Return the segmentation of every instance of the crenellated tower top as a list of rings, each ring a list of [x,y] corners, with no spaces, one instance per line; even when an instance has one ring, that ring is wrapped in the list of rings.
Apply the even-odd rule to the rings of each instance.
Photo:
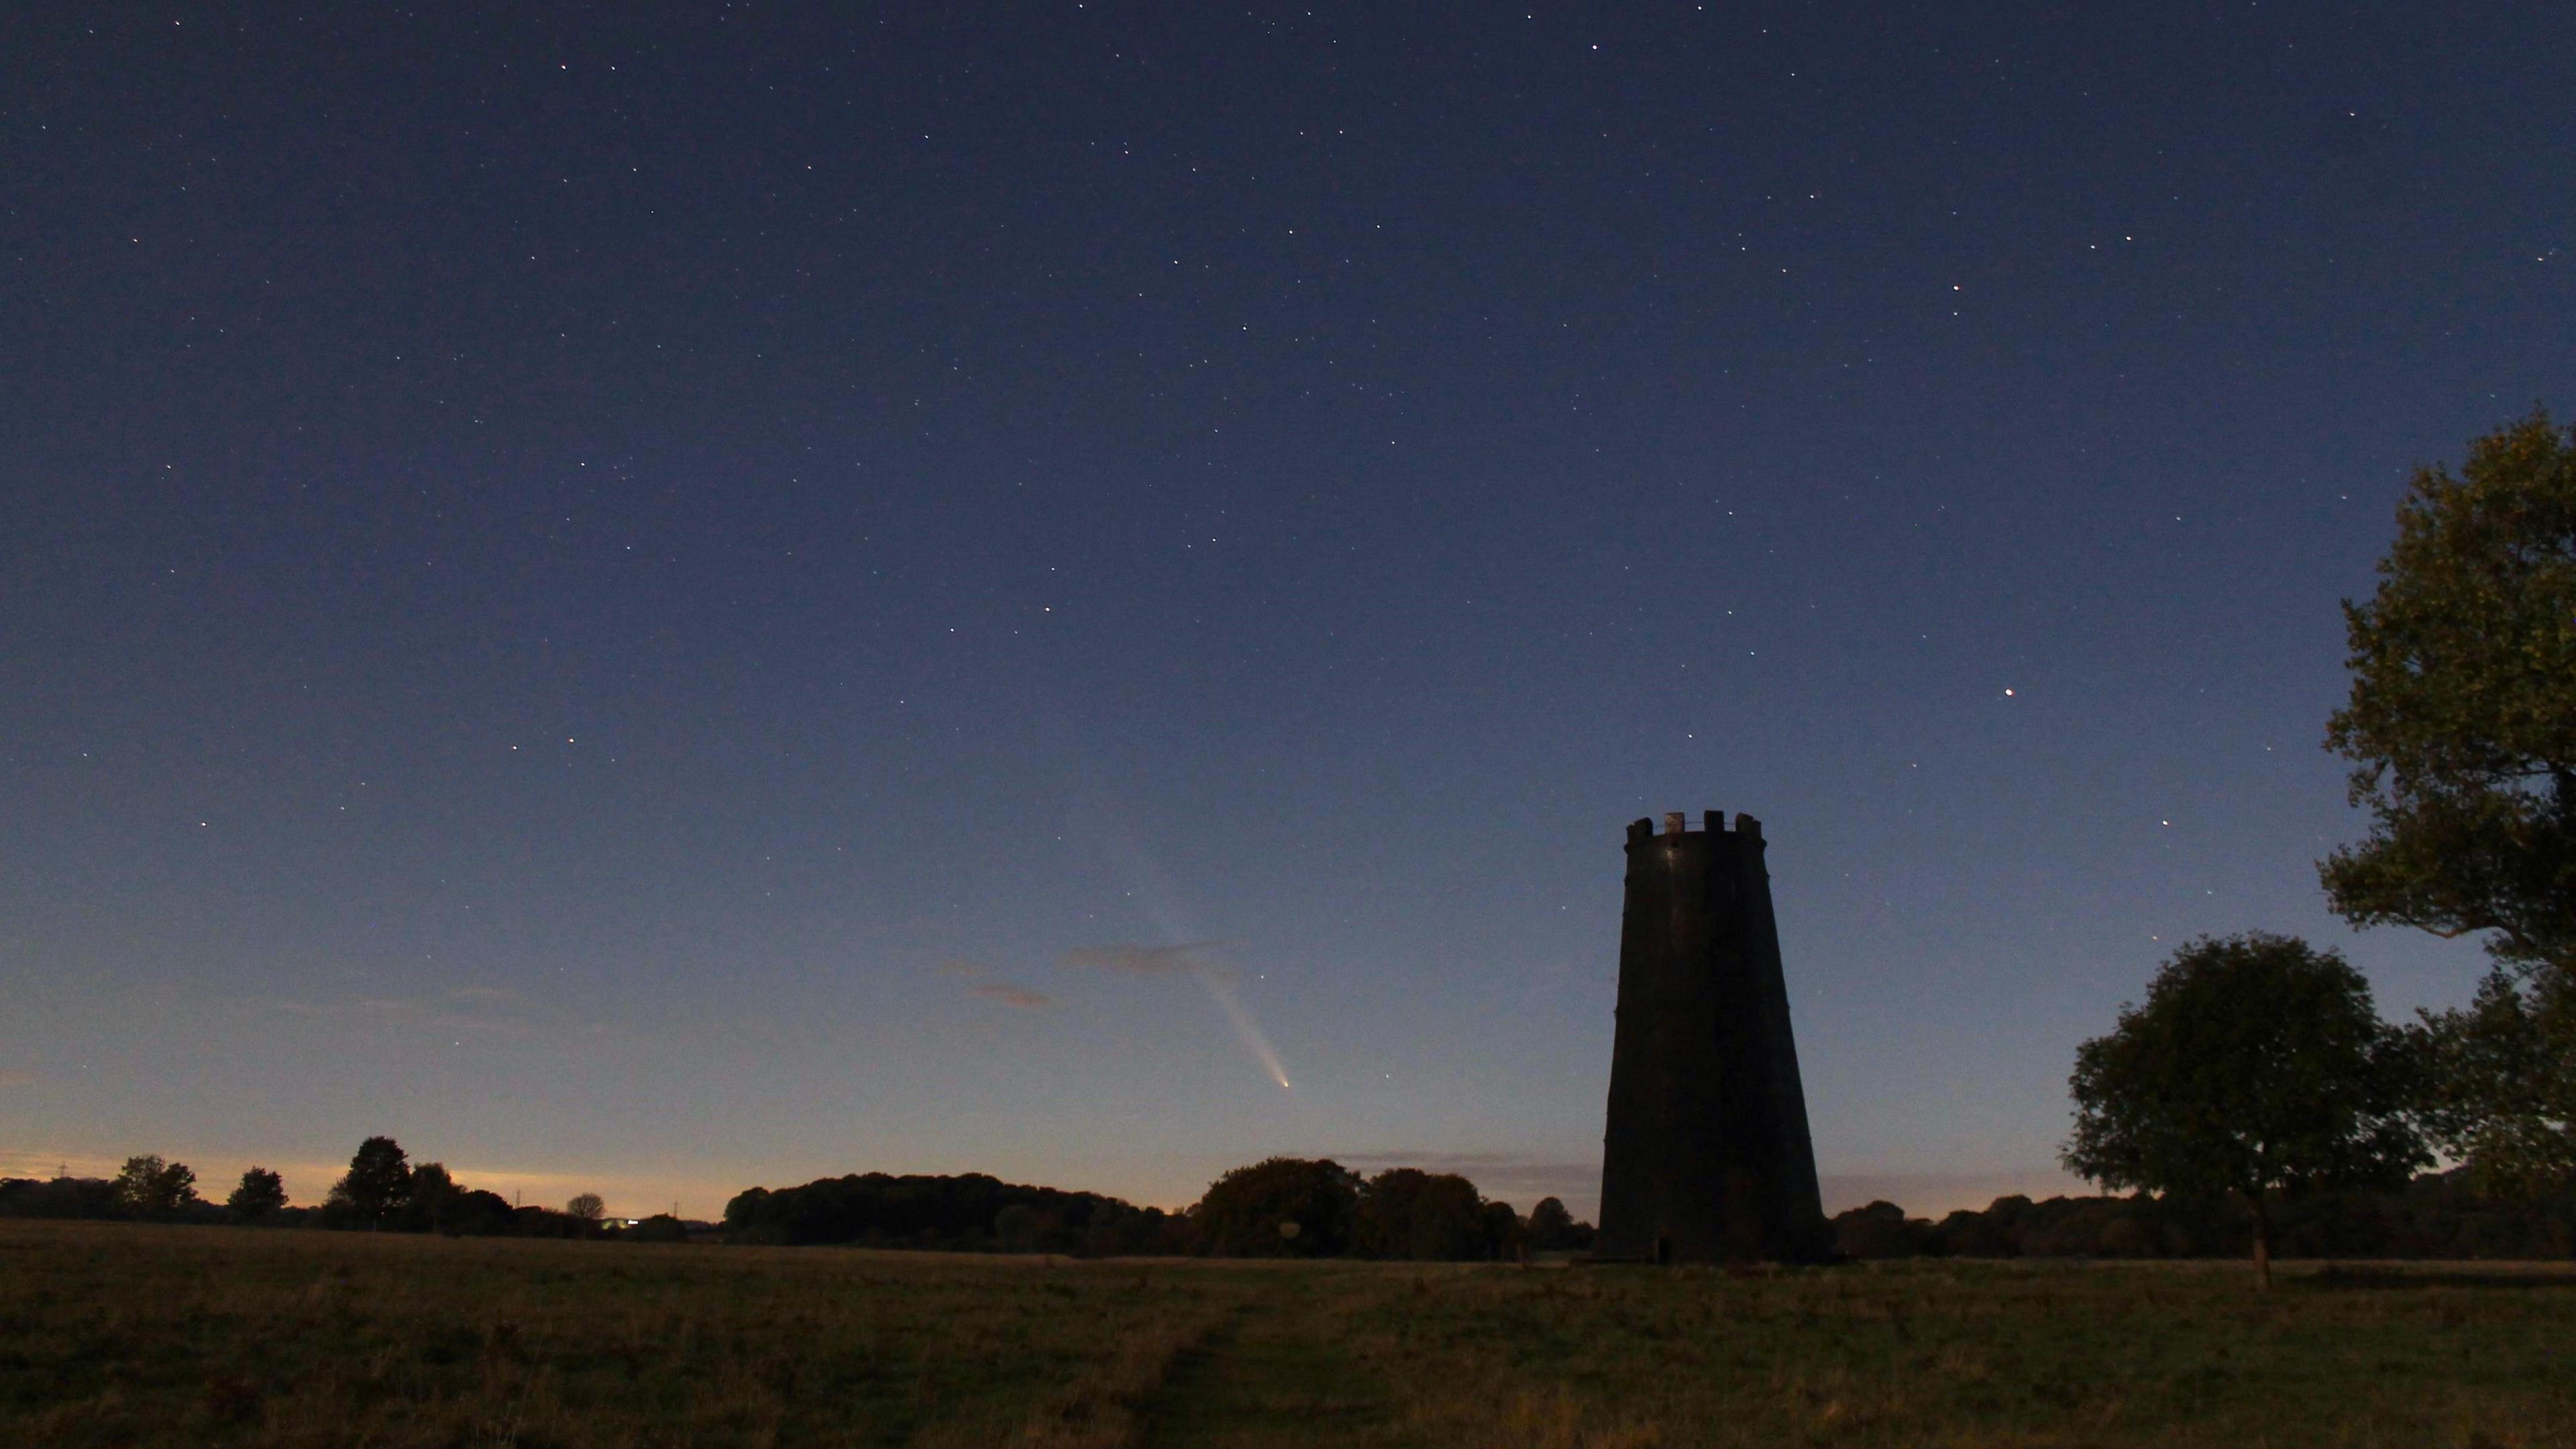
[[[1718,810],[1703,811],[1703,823],[1700,831],[1691,831],[1686,826],[1687,812],[1676,811],[1664,813],[1660,838],[1672,838],[1692,834],[1728,834],[1725,812]],[[1627,828],[1627,841],[1631,846],[1659,837],[1651,818],[1640,818]],[[1761,839],[1761,823],[1752,816],[1740,813],[1736,816],[1733,833],[1757,840]]]

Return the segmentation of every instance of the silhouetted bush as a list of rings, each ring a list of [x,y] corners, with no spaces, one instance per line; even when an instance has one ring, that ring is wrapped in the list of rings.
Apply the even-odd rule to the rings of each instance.
[[[1844,1212],[1834,1220],[1842,1251],[1855,1258],[1950,1255],[1965,1257],[2231,1257],[2248,1252],[2252,1227],[2244,1208],[2222,1196],[2140,1195],[2124,1197],[1999,1198],[1983,1212],[1960,1209],[1934,1225],[1883,1202]],[[2284,1197],[2270,1204],[2279,1254],[2307,1258],[2448,1258],[2555,1259],[2576,1256],[2576,1187],[2536,1203],[2481,1198],[2458,1171],[2420,1176],[2404,1188],[2343,1190]]]
[[[1384,1170],[1366,1181],[1359,1194],[1353,1218],[1351,1250],[1359,1256],[1385,1259],[1468,1260],[1500,1256],[1481,1196],[1469,1179],[1453,1174],[1432,1174],[1408,1167]],[[1507,1234],[1517,1240],[1517,1220]]]
[[[1909,1219],[1896,1204],[1880,1200],[1846,1212],[1833,1219],[1838,1250],[1846,1257],[1857,1259],[1878,1259],[1939,1255],[1945,1251],[1939,1229],[1925,1219]]]
[[[1276,1157],[1229,1171],[1211,1185],[1199,1204],[1188,1210],[1202,1233],[1202,1251],[1221,1256],[1336,1257],[1351,1250],[1362,1179],[1333,1161]]]
[[[286,1206],[287,1200],[280,1173],[264,1167],[253,1166],[246,1169],[223,1207],[227,1218],[236,1223],[260,1223],[272,1218]]]
[[[403,1226],[398,1216],[410,1205],[413,1172],[404,1149],[389,1136],[373,1136],[364,1140],[352,1158],[348,1172],[330,1189],[325,1202],[325,1225],[375,1228]]]
[[[601,1227],[597,1222],[562,1211],[536,1206],[522,1206],[512,1210],[506,1235],[519,1237],[572,1239],[601,1237]]]
[[[687,1226],[683,1221],[669,1214],[655,1214],[632,1225],[610,1229],[609,1235],[626,1242],[656,1243],[685,1243],[689,1236]]]
[[[1188,1240],[1170,1215],[1096,1194],[1004,1183],[987,1175],[899,1176],[871,1172],[776,1190],[755,1187],[731,1199],[724,1214],[728,1242],[777,1244],[855,1244],[884,1247],[1106,1255],[1181,1251]]]
[[[16,1178],[0,1180],[0,1217],[76,1219],[85,1218],[109,1218],[121,1215],[114,1180],[65,1176],[48,1180]]]
[[[147,1220],[171,1221],[179,1218],[202,1203],[195,1189],[195,1172],[185,1164],[167,1161],[157,1154],[143,1154],[128,1158],[114,1184],[118,1205],[126,1215]]]
[[[1528,1247],[1534,1251],[1565,1251],[1576,1247],[1576,1223],[1560,1199],[1550,1196],[1542,1199],[1533,1207],[1524,1225],[1524,1233]]]
[[[499,1236],[511,1234],[516,1228],[518,1210],[505,1198],[489,1190],[470,1189],[460,1191],[441,1208],[435,1218],[423,1224],[425,1229],[449,1236]]]

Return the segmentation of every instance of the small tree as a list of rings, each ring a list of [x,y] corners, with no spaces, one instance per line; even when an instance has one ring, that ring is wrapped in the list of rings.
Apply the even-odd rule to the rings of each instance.
[[[2270,1288],[2271,1227],[2266,1195],[2315,1186],[2401,1183],[2430,1157],[2403,1114],[2410,1082],[2405,1040],[2377,1017],[2366,980],[2333,951],[2320,952],[2293,937],[2252,933],[2192,942],[2177,951],[2150,982],[2145,1005],[2123,1006],[2113,1033],[2081,1044],[2070,1084],[2077,1109],[2074,1131],[2061,1156],[2069,1169],[2112,1189],[2233,1194],[2252,1217],[2254,1262],[2261,1286]]]
[[[246,1222],[256,1221],[283,1208],[287,1200],[280,1173],[264,1167],[252,1166],[244,1171],[237,1186],[226,1200],[226,1211],[235,1221]]]
[[[343,1206],[371,1227],[380,1227],[387,1218],[407,1205],[411,1194],[411,1172],[406,1153],[391,1136],[375,1136],[365,1139],[351,1160],[349,1170],[330,1192],[330,1202]]]
[[[604,1202],[600,1195],[592,1192],[584,1192],[573,1197],[566,1205],[565,1211],[570,1216],[587,1224],[597,1225],[604,1216]]]
[[[1551,1196],[1542,1199],[1531,1211],[1526,1226],[1527,1240],[1533,1249],[1543,1251],[1563,1250],[1574,1247],[1575,1221],[1559,1198]]]
[[[184,1164],[166,1162],[157,1153],[128,1157],[115,1181],[113,1191],[120,1208],[133,1216],[151,1218],[164,1217],[197,1200],[194,1171]]]

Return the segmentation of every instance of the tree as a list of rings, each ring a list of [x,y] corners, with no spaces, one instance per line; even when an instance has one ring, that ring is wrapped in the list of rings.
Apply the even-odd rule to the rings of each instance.
[[[1348,1251],[1359,1188],[1359,1177],[1333,1161],[1278,1157],[1235,1169],[1220,1177],[1192,1210],[1206,1251],[1223,1256],[1332,1256]]]
[[[2373,600],[2346,604],[2351,698],[2329,721],[2328,746],[2354,761],[2350,797],[2374,816],[2371,836],[2330,856],[2320,868],[2335,908],[2359,924],[2400,923],[2452,936],[2494,931],[2489,947],[2503,960],[2524,967],[2576,965],[2576,429],[2562,437],[2542,412],[2474,441],[2458,479],[2436,465],[2417,470]]]
[[[341,1206],[371,1227],[380,1227],[389,1216],[405,1207],[410,1200],[412,1175],[405,1151],[390,1136],[367,1137],[352,1158],[348,1172],[330,1191],[330,1203]]]
[[[685,1243],[688,1239],[686,1225],[679,1219],[667,1213],[656,1213],[620,1233],[622,1240],[643,1243]]]
[[[151,1218],[165,1217],[197,1201],[194,1171],[184,1164],[167,1162],[156,1153],[128,1157],[113,1185],[118,1206],[133,1216]]]
[[[491,1191],[460,1188],[435,1225],[436,1231],[451,1236],[489,1236],[509,1234],[516,1227],[517,1215],[510,1201]]]
[[[1850,1259],[1863,1260],[1902,1258],[1923,1255],[1937,1244],[1937,1231],[1927,1219],[1909,1218],[1903,1208],[1885,1200],[1874,1200],[1864,1206],[1848,1210],[1832,1218],[1837,1250]]]
[[[227,1214],[237,1221],[248,1222],[255,1221],[284,1207],[287,1200],[280,1173],[264,1167],[253,1166],[246,1169],[225,1204]]]
[[[2576,1173],[2576,1048],[2576,972],[2546,971],[2523,983],[2501,970],[2487,976],[2469,1008],[2425,1015],[2420,1034],[2426,1060],[2420,1112],[2429,1135],[2445,1153],[2468,1164],[2471,1184],[2482,1193],[2540,1202]]]
[[[1529,1245],[1537,1251],[1560,1251],[1574,1247],[1575,1221],[1560,1199],[1551,1196],[1542,1199],[1531,1211],[1525,1229]]]
[[[1497,1261],[1516,1259],[1526,1263],[1527,1243],[1522,1220],[1507,1201],[1485,1201],[1481,1208],[1481,1239],[1479,1257]]]
[[[2539,1189],[2564,1179],[2576,1159],[2566,1095],[2524,1091],[2514,1078],[2485,1072],[2511,1016],[2533,1062],[2563,1084],[2576,1063],[2576,1013],[2561,1008],[2576,974],[2576,428],[2562,433],[2541,411],[2473,442],[2458,478],[2437,465],[2416,470],[2374,598],[2346,606],[2351,698],[2329,721],[2328,746],[2355,762],[2348,793],[2373,816],[2370,835],[2319,863],[2333,908],[2359,925],[2402,923],[2450,937],[2481,934],[2508,976],[2481,989],[2476,1007],[2428,1017],[2438,1070],[2466,1073],[2438,1080],[2446,1141],[2464,1144],[2481,1179]]]
[[[600,1222],[604,1214],[604,1202],[600,1195],[589,1191],[574,1196],[567,1204],[565,1210],[568,1215],[585,1223],[594,1225]]]
[[[411,1165],[409,1173],[407,1198],[399,1214],[401,1226],[410,1231],[449,1232],[464,1192],[441,1162],[432,1161]]]
[[[1484,1258],[1491,1254],[1482,1198],[1469,1180],[1456,1174],[1433,1174],[1410,1168],[1392,1168],[1368,1179],[1360,1194],[1353,1219],[1352,1249],[1360,1255],[1384,1259],[1457,1260]]]
[[[2179,949],[2150,981],[2146,1003],[2123,1006],[2113,1033],[2081,1044],[2070,1084],[2077,1111],[2074,1131],[2061,1156],[2068,1169],[2113,1189],[2234,1195],[2253,1217],[2253,1261],[2262,1287],[2269,1288],[2272,1233],[2267,1194],[2336,1185],[2400,1184],[2430,1157],[2406,1117],[2411,1055],[2404,1037],[2378,1019],[2367,981],[2338,955],[2293,938],[2261,933],[2194,941]]]

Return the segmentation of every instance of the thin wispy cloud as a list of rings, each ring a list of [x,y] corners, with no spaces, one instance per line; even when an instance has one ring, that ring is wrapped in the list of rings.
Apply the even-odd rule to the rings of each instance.
[[[460,1010],[441,1001],[398,998],[357,998],[333,1002],[275,1001],[272,1008],[293,1015],[332,1019],[365,1021],[387,1026],[429,1029],[445,1032],[521,1036],[535,1033],[538,1024],[525,1018]]]
[[[264,1009],[302,1018],[356,1024],[385,1031],[437,1037],[512,1040],[540,1037],[614,1041],[639,1040],[645,1034],[613,1020],[582,1018],[508,988],[469,986],[426,997],[364,997],[327,1001],[275,999],[257,1003]]]
[[[975,962],[953,959],[939,963],[935,969],[939,975],[963,979],[970,994],[1016,1010],[1034,1011],[1050,1009],[1055,1004],[1049,995],[1013,983],[989,979],[984,967]]]
[[[1561,1196],[1588,1192],[1598,1186],[1599,1164],[1597,1160],[1545,1157],[1504,1152],[1371,1151],[1333,1154],[1334,1159],[1355,1170],[1370,1172],[1406,1167],[1467,1177],[1488,1194],[1530,1193]]]
[[[1052,998],[1042,993],[1006,983],[987,983],[974,984],[968,989],[975,995],[1015,1009],[1028,1010],[1043,1010],[1053,1006]]]
[[[1220,970],[1208,953],[1228,943],[1219,939],[1159,946],[1136,943],[1122,943],[1074,949],[1066,953],[1066,965],[1134,976],[1158,976],[1204,974]]]
[[[30,1073],[18,1070],[0,1070],[0,1089],[32,1086],[35,1082],[35,1077]]]

